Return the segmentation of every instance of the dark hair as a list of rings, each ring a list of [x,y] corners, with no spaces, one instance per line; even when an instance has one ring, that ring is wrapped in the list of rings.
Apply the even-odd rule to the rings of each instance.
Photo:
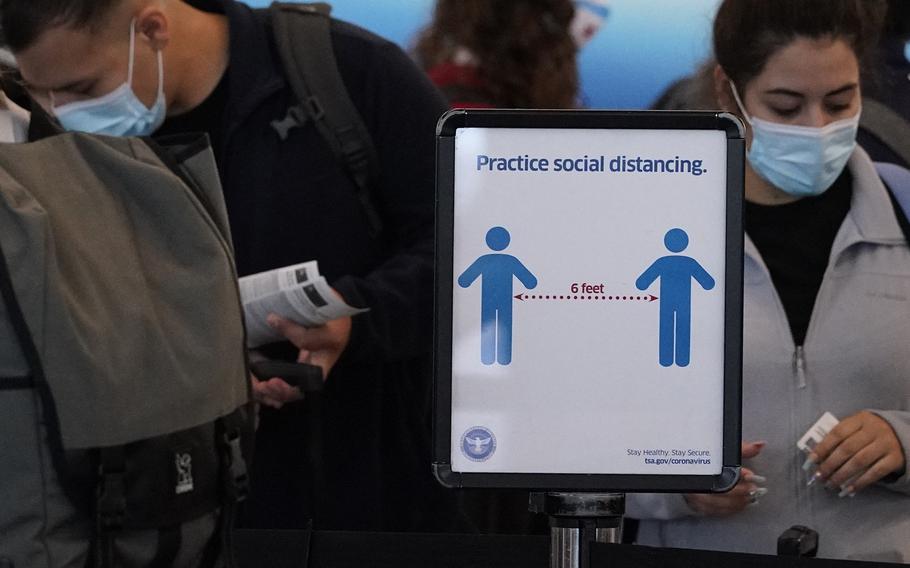
[[[888,0],[888,11],[886,27],[886,33],[901,38],[906,38],[910,37],[910,0]]]
[[[95,27],[102,22],[114,6],[123,0],[0,0],[0,24],[6,44],[14,51],[19,51],[28,47],[43,33],[48,29],[60,25],[69,25],[76,28]]]
[[[577,49],[569,31],[575,8],[572,0],[437,0],[432,23],[421,33],[415,49],[418,62],[426,69],[451,60],[457,47],[467,49],[477,60],[477,71],[487,97],[495,106],[534,108],[571,108],[576,106],[579,80],[576,61]]]
[[[729,78],[741,89],[762,71],[768,59],[777,51],[799,37],[818,39],[828,38],[845,40],[861,62],[865,61],[878,41],[885,18],[886,6],[884,0],[724,0],[715,17],[713,40],[715,57]]]

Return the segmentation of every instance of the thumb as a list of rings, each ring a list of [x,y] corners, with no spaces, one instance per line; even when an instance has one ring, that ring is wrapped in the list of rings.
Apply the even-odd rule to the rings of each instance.
[[[741,453],[743,459],[749,459],[757,456],[765,446],[767,442],[761,441],[754,442],[743,442],[741,445]]]
[[[303,347],[307,340],[308,336],[308,329],[292,321],[275,314],[269,314],[266,321],[268,325],[283,335],[289,341],[299,349]]]

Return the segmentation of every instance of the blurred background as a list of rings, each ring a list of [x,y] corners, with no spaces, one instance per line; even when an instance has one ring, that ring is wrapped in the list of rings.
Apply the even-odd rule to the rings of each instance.
[[[609,16],[603,29],[580,53],[579,66],[581,77],[582,103],[592,108],[635,109],[647,108],[665,88],[676,80],[693,72],[697,66],[710,52],[711,23],[719,0],[611,0]],[[355,23],[396,42],[408,51],[413,45],[418,31],[430,22],[433,0],[330,0],[335,17]],[[271,0],[245,0],[252,6],[265,7]]]

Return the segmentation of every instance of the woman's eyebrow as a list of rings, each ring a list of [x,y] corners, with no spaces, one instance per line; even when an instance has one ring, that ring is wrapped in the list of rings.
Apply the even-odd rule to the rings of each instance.
[[[783,95],[793,97],[804,97],[804,94],[800,92],[785,88],[775,88],[765,91],[765,94],[778,95]],[[854,82],[842,86],[830,91],[825,94],[826,97],[838,95],[855,89],[859,86]]]
[[[847,92],[856,89],[859,85],[856,83],[851,83],[829,92],[824,96],[833,96]]]
[[[765,91],[765,94],[778,95],[782,95],[801,98],[804,97],[803,93],[784,88],[776,88]]]

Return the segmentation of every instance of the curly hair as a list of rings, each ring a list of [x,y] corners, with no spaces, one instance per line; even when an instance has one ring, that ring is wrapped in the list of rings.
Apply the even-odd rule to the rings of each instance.
[[[418,61],[425,70],[451,60],[459,47],[468,50],[476,60],[478,76],[489,98],[496,106],[515,108],[572,108],[576,106],[579,80],[576,59],[577,49],[569,31],[575,8],[572,0],[437,0],[432,23],[420,33],[415,50]]]

